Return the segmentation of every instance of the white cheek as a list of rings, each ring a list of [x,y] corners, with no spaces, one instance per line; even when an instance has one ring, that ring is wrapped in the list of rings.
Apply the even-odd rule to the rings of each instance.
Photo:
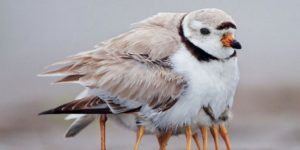
[[[208,35],[208,37],[201,37],[201,39],[195,40],[196,43],[194,44],[196,44],[201,48],[207,51],[208,52],[215,50],[221,49],[223,47],[219,37],[215,35]]]

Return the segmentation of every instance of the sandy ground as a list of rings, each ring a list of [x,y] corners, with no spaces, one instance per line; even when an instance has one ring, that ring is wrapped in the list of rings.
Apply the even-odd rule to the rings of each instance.
[[[299,118],[300,106],[298,89],[281,88],[277,89],[262,88],[256,89],[240,88],[237,94],[237,99],[234,108],[234,118],[229,126],[229,131],[232,141],[233,149],[238,150],[281,150],[283,149],[296,150],[300,149],[300,122]],[[37,107],[33,108],[27,103],[22,106],[18,110],[18,117],[13,116],[8,120],[1,122],[0,135],[0,150],[13,150],[26,149],[31,150],[76,149],[99,149],[99,128],[95,122],[79,135],[74,138],[66,139],[62,136],[68,126],[68,122],[63,121],[63,116],[36,116],[37,112],[50,106],[42,105],[35,101],[33,101]],[[107,139],[107,144],[108,150],[117,149],[132,149],[135,138],[135,133],[119,126],[108,120]],[[149,135],[144,137],[140,150],[149,150],[158,149],[158,145],[155,136]],[[183,135],[171,138],[168,149],[177,150],[185,148],[185,138]],[[210,149],[214,149],[211,137],[210,138]],[[222,149],[225,149],[223,142]],[[197,149],[194,145],[193,149]]]

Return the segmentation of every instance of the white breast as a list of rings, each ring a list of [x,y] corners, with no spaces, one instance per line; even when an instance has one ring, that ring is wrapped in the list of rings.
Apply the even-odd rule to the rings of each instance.
[[[175,125],[180,126],[186,124],[190,124],[194,122],[199,119],[199,113],[202,107],[210,105],[216,118],[218,118],[224,111],[227,106],[232,106],[234,96],[236,88],[239,78],[239,73],[237,63],[237,58],[232,58],[223,62],[221,61],[199,62],[186,48],[180,48],[171,58],[171,60],[174,65],[174,71],[184,76],[187,81],[188,86],[184,94],[180,98],[176,104],[169,110],[165,113],[160,115],[158,123],[158,126],[168,126]]]

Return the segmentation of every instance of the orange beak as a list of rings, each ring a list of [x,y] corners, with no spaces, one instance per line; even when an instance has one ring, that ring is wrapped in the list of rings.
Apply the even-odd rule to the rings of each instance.
[[[223,42],[224,47],[231,47],[237,49],[241,49],[242,47],[240,43],[236,40],[234,39],[232,34],[230,33],[226,34],[225,34],[221,40],[222,44]]]

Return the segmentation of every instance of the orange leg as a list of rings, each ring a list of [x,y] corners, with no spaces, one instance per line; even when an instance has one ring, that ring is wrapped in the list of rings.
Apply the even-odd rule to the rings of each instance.
[[[169,129],[167,132],[159,136],[158,135],[158,139],[160,144],[160,150],[166,150],[167,144],[169,140],[172,135],[172,129]]]
[[[220,127],[220,132],[221,136],[224,140],[226,145],[227,150],[231,150],[231,146],[229,137],[227,131],[227,130],[224,124],[221,124]]]
[[[138,150],[142,137],[144,134],[144,127],[143,126],[139,126],[138,129],[136,140],[135,147],[134,145],[134,150]]]
[[[190,126],[187,126],[186,128],[186,132],[185,130],[187,144],[186,145],[186,150],[191,150],[192,136],[192,130]]]
[[[208,150],[208,131],[207,127],[201,127],[200,129],[202,134],[203,144],[203,150]]]
[[[193,138],[198,150],[201,150],[201,145],[198,138],[198,134],[196,132],[194,135],[193,133]]]
[[[157,135],[157,140],[159,144],[160,148],[161,147],[162,141],[162,136],[158,135]]]
[[[218,150],[219,150],[219,133],[218,135],[219,131],[218,133],[218,127],[213,125],[210,129],[211,131],[211,133],[213,137],[215,145],[215,149]]]
[[[99,121],[100,125],[101,135],[101,150],[106,150],[106,137],[105,128],[105,124],[107,120],[107,119],[106,115],[100,115]]]

